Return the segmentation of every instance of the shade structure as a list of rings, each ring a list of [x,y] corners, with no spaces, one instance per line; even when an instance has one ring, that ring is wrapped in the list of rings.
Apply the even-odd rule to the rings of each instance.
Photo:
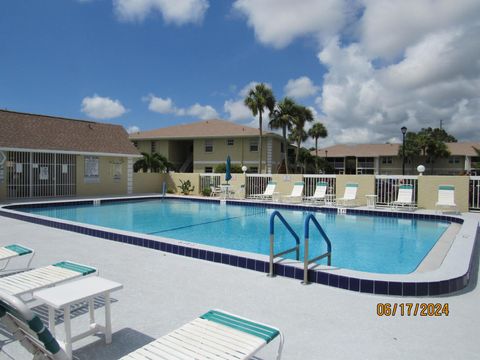
[[[227,182],[228,183],[229,179],[230,181],[232,177],[231,172],[231,160],[229,155],[228,154],[226,161],[226,168],[225,179]]]

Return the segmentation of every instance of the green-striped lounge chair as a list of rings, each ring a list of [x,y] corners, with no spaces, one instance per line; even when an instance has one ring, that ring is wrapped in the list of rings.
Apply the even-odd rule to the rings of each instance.
[[[391,205],[393,209],[405,208],[411,210],[415,209],[415,204],[413,200],[413,185],[408,184],[404,184],[399,186],[398,194],[397,196],[397,200],[393,201]]]
[[[121,358],[121,360],[192,359],[229,359],[233,360],[248,359],[278,336],[280,340],[277,355],[277,360],[281,359],[284,339],[279,329],[234,315],[221,310],[211,310],[193,321],[131,353]]]
[[[23,301],[16,297],[0,290],[0,321],[9,332],[19,341],[22,346],[30,352],[35,360],[70,360],[64,350],[50,332],[44,325],[41,320]]]
[[[350,205],[355,205],[356,203],[357,192],[358,188],[358,184],[356,183],[347,183],[345,187],[344,195],[342,198],[338,198],[336,201],[337,205],[341,205],[345,206]]]
[[[438,190],[438,200],[436,203],[436,207],[444,210],[449,209],[458,212],[458,210],[457,206],[455,202],[455,187],[452,185],[439,185]]]
[[[276,182],[271,181],[269,182],[268,182],[267,186],[264,192],[260,194],[253,194],[248,197],[252,199],[268,200],[272,200],[274,195],[276,186]]]
[[[53,286],[66,281],[91,274],[96,273],[96,269],[92,267],[68,261],[63,261],[51,265],[23,272],[14,274],[0,278],[0,290],[12,295],[19,297],[47,287]]]
[[[321,181],[317,182],[314,194],[312,196],[308,196],[304,197],[304,201],[309,202],[325,202],[325,196],[327,192],[328,187],[328,183],[326,182]]]
[[[0,269],[0,271],[6,271],[9,263],[11,259],[16,258],[22,256],[29,255],[28,258],[29,259],[26,268],[28,269],[35,253],[34,254],[34,250],[18,244],[13,244],[1,247],[0,248],[0,262],[5,262]]]
[[[283,197],[283,200],[288,201],[298,200],[301,201],[303,196],[304,184],[303,180],[299,182],[295,182],[290,195],[287,195]]]

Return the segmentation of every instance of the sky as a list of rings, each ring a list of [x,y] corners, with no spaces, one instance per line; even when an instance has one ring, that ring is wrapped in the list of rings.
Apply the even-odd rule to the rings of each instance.
[[[415,132],[426,126],[438,127],[441,119],[445,129],[461,141],[480,141],[480,0],[297,0],[44,0],[14,0],[0,4],[0,108],[4,109],[121,124],[130,132],[217,118],[257,127],[259,122],[242,103],[248,89],[260,81],[271,87],[278,101],[288,95],[312,110],[317,121],[325,125],[329,133],[328,139],[321,140],[321,146],[343,143],[379,143],[400,141],[402,125]],[[304,146],[311,146],[314,141],[308,140]]]

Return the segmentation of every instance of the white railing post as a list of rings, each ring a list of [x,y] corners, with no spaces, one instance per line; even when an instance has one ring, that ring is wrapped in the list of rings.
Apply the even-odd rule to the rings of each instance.
[[[470,176],[469,185],[469,210],[480,211],[480,176]]]

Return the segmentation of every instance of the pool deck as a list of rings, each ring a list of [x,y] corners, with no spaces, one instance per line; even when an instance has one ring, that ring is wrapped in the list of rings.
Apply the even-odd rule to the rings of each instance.
[[[471,359],[480,358],[480,344],[478,340],[480,291],[477,285],[478,253],[473,278],[465,289],[448,296],[416,298],[370,295],[315,284],[304,286],[297,280],[282,277],[268,278],[262,273],[115,242],[11,219],[0,216],[0,245],[18,243],[34,248],[37,253],[31,266],[36,267],[66,259],[98,267],[101,276],[122,283],[125,288],[112,294],[113,343],[105,346],[102,337],[90,337],[74,344],[74,359],[109,360],[117,359],[195,318],[210,309],[218,308],[279,327],[284,332],[286,340],[283,358],[296,360],[337,359],[407,359],[447,359],[456,358]],[[434,317],[379,317],[376,313],[377,303],[449,303],[450,316]],[[0,327],[0,359],[27,359],[31,358],[19,344],[8,337],[4,330]],[[259,359],[273,359],[277,345],[277,340],[258,354]],[[73,331],[83,329],[88,320],[88,313],[73,318]],[[104,309],[100,305],[99,314]],[[36,307],[40,312],[44,307]]]

